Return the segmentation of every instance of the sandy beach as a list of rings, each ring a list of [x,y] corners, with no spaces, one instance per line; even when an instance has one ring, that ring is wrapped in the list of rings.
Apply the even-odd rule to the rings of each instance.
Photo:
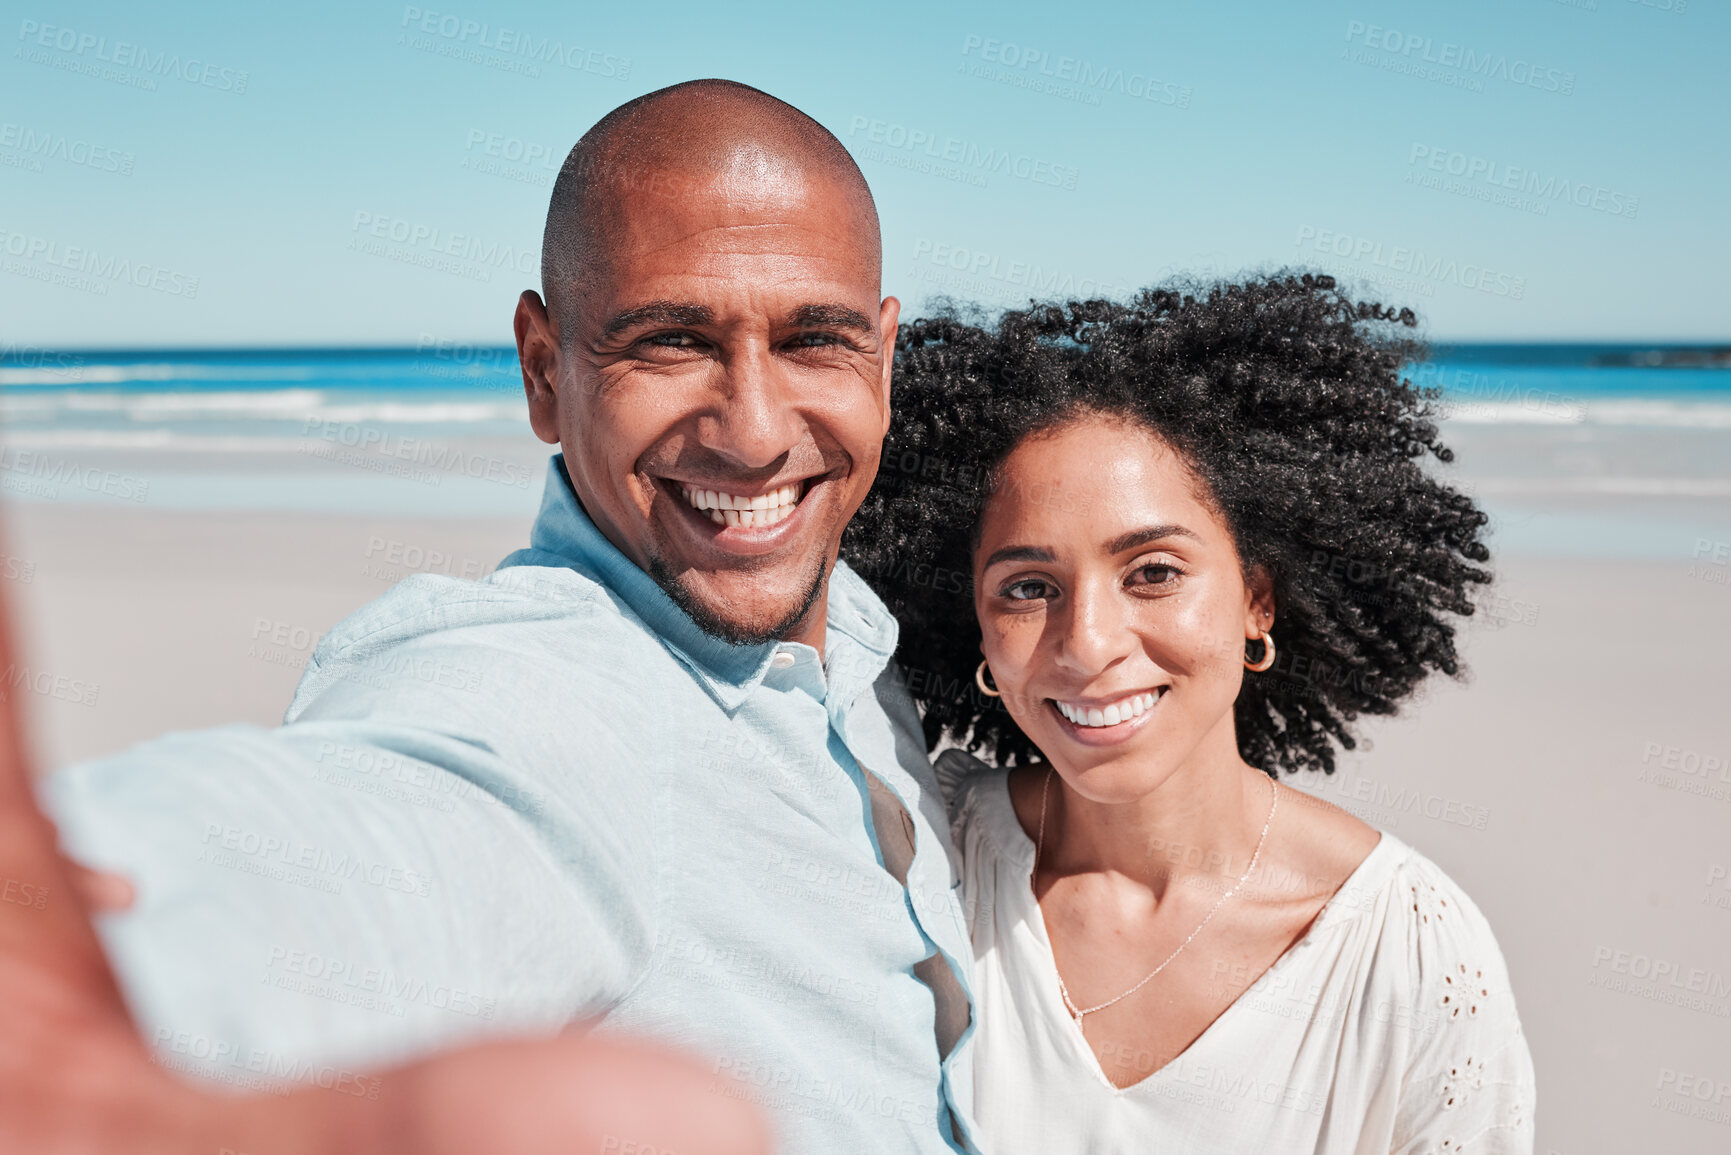
[[[1731,926],[1731,725],[1727,721],[1731,611],[1731,501],[1710,491],[1659,498],[1593,491],[1553,468],[1544,484],[1524,485],[1505,467],[1482,486],[1511,542],[1498,558],[1499,582],[1465,637],[1470,679],[1435,685],[1401,717],[1367,726],[1371,740],[1329,780],[1299,782],[1432,856],[1478,901],[1503,943],[1539,1076],[1539,1151],[1567,1154],[1616,1150],[1722,1151],[1729,1101],[1698,1097],[1731,1079],[1723,1045],[1731,1026]],[[267,512],[54,501],[8,502],[4,566],[29,668],[25,699],[43,769],[107,753],[168,729],[279,721],[309,651],[329,627],[412,571],[479,577],[525,540],[539,477],[511,515],[469,516],[305,509]],[[531,465],[538,448],[519,444],[512,453]]]

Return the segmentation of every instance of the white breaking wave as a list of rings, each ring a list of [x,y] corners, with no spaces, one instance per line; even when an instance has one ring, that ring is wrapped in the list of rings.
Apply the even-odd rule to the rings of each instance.
[[[302,437],[222,436],[186,434],[159,429],[131,431],[74,430],[14,430],[0,435],[0,442],[14,449],[120,449],[231,453],[302,452],[306,446],[319,443]]]
[[[315,410],[324,403],[325,393],[310,388],[266,391],[224,391],[216,392],[27,394],[0,397],[0,412],[8,416],[51,417],[60,414],[85,413],[119,413],[143,422],[178,417],[299,417]]]
[[[1731,429],[1731,404],[1723,403],[1625,399],[1609,399],[1589,404],[1590,420],[1598,424],[1666,427]]]
[[[138,363],[125,365],[107,364],[79,365],[54,368],[0,368],[0,385],[52,385],[71,386],[113,384],[137,381],[209,380],[264,381],[303,381],[312,379],[312,373],[306,369],[281,367],[192,365],[165,363]]]
[[[1530,402],[1476,402],[1444,398],[1441,405],[1443,419],[1464,424],[1528,424],[1561,425],[1585,424],[1605,426],[1713,429],[1731,429],[1731,403],[1612,398],[1583,401],[1575,398],[1552,396]]]
[[[485,402],[450,402],[422,403],[388,402],[324,407],[319,410],[319,419],[339,422],[434,423],[473,423],[497,420],[526,420],[528,410],[526,400],[513,403]]]
[[[212,419],[250,419],[312,422],[410,424],[470,424],[491,421],[523,421],[528,410],[524,400],[498,401],[378,401],[332,404],[326,392],[313,389],[287,389],[283,390],[150,393],[67,393],[0,396],[0,414],[9,419],[48,419],[82,413],[113,413],[140,422]]]
[[[1469,488],[1478,493],[1492,495],[1526,494],[1676,497],[1731,497],[1731,477],[1680,478],[1676,477],[1600,477],[1523,478],[1490,478],[1472,482]]]
[[[1443,408],[1444,420],[1470,424],[1532,424],[1565,425],[1578,424],[1586,420],[1585,406],[1531,406],[1515,404],[1479,403],[1445,404]]]

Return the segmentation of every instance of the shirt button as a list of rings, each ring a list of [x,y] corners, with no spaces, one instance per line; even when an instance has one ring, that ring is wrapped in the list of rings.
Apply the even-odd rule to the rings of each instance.
[[[786,669],[792,667],[796,661],[795,655],[785,650],[778,650],[772,659],[772,666],[777,669]]]

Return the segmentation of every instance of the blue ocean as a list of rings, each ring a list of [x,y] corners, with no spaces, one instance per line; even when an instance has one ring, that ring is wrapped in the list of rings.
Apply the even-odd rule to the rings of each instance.
[[[424,348],[74,352],[13,350],[0,356],[0,490],[9,500],[148,504],[153,509],[288,510],[459,516],[532,515],[550,450],[529,433],[514,348],[430,343]],[[1731,347],[1629,345],[1445,345],[1410,373],[1418,383],[1437,387],[1459,477],[1496,515],[1505,544],[1544,553],[1592,550],[1644,556],[1683,556],[1699,541],[1731,537]]]

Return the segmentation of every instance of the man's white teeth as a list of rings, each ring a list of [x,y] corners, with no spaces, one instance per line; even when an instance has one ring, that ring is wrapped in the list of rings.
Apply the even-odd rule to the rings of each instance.
[[[764,527],[775,524],[790,514],[798,503],[802,484],[794,483],[763,494],[744,496],[687,485],[681,487],[688,502],[695,508],[706,513],[715,524],[736,527]]]
[[[1153,707],[1159,696],[1158,692],[1145,692],[1118,700],[1103,708],[1097,707],[1074,706],[1064,702],[1053,700],[1056,707],[1065,718],[1078,726],[1095,727],[1115,725],[1141,715]]]

